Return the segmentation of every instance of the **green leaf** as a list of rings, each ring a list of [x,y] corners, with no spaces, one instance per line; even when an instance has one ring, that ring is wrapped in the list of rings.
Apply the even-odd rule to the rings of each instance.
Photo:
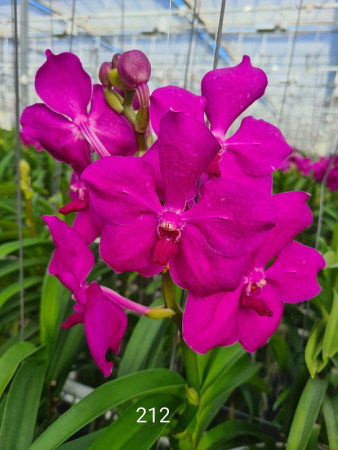
[[[59,296],[63,296],[68,298],[68,291],[59,281],[56,277],[50,275],[46,272],[43,283],[40,310],[40,327],[41,331],[40,335],[41,343],[51,344],[56,331],[58,330],[59,320],[58,322],[60,306]]]
[[[0,246],[0,259],[18,250],[20,246],[20,242],[18,241],[11,241],[13,242],[8,242]],[[53,243],[52,242],[44,238],[27,238],[22,241],[22,244],[23,248],[40,245],[50,245]]]
[[[36,266],[46,267],[49,261],[49,258],[40,257],[38,258],[34,258],[26,259],[26,257],[23,261],[23,267],[24,269],[29,267]],[[6,261],[6,263],[2,269],[0,269],[0,278],[9,274],[19,271],[19,262],[17,261],[10,263]]]
[[[116,421],[111,424],[89,448],[88,450],[123,450],[149,450],[159,437],[160,437],[168,423],[161,422],[162,419],[169,421],[182,403],[182,399],[168,394],[158,394],[145,397],[130,406]],[[144,410],[138,408],[145,408],[145,414],[141,417]],[[167,410],[163,408],[168,408],[169,413],[166,416]],[[138,422],[140,419],[146,422]],[[148,411],[152,409],[153,407],[155,411]]]
[[[314,379],[309,379],[303,391],[298,404],[292,423],[286,448],[286,450],[305,450],[307,444],[310,438],[310,436],[324,398],[328,383],[326,379],[312,378]]]
[[[36,419],[43,385],[46,366],[45,353],[45,347],[35,355],[25,360],[17,372],[11,384],[8,394],[1,427],[0,432],[0,448],[8,450],[27,450],[33,438],[36,423]]]
[[[185,384],[183,378],[178,374],[165,369],[152,369],[143,371],[110,381],[100,386],[72,407],[57,420],[46,430],[37,439],[30,448],[30,450],[52,450],[62,443],[76,432],[96,418],[103,414],[108,410],[124,403],[137,397],[153,394],[163,394],[168,393],[183,399],[185,395]]]
[[[323,404],[323,412],[327,433],[329,444],[329,449],[338,449],[338,428],[337,421],[333,407],[331,402],[329,398],[325,396]]]
[[[9,182],[5,183],[1,183],[0,186],[0,196],[9,195],[16,193],[17,188],[16,184],[13,184],[12,182]]]
[[[58,450],[81,450],[88,449],[91,444],[97,440],[97,439],[102,433],[105,429],[106,428],[103,428],[81,437],[70,441],[58,447]]]
[[[260,363],[253,364],[244,356],[227,370],[224,370],[221,376],[209,386],[205,391],[201,393],[201,400],[197,416],[197,426],[194,435],[195,442],[198,443],[204,431],[210,423],[233,390],[253,377],[258,371],[260,367]]]
[[[324,335],[322,353],[323,351],[323,358],[324,360],[335,355],[338,350],[338,292],[334,289],[333,296],[333,301],[331,311],[327,320],[327,323]]]
[[[275,334],[271,336],[269,343],[271,346],[278,365],[280,369],[282,369],[286,368],[287,364],[288,354],[288,346],[286,342],[282,337]]]
[[[203,392],[219,378],[222,377],[223,372],[227,372],[241,357],[246,354],[245,350],[238,344],[227,347],[217,347],[212,349],[205,355],[197,355],[199,367],[199,370],[203,371],[201,378],[201,385],[202,387],[201,392]],[[204,361],[204,369],[202,369],[202,365],[201,361],[205,360]]]
[[[305,360],[312,379],[320,369],[321,362],[318,358],[321,352],[323,343],[323,339],[326,323],[326,319],[322,318],[316,322],[312,330],[311,331],[309,339],[305,349]]]
[[[153,320],[143,315],[139,320],[129,340],[120,363],[118,375],[120,377],[135,372],[149,368],[153,368],[154,358],[155,353],[159,350],[161,339],[168,327],[170,321],[164,320]],[[158,299],[157,301],[153,302],[152,307],[163,303],[163,299]],[[141,341],[143,345],[139,345]]]
[[[269,437],[262,433],[260,427],[255,424],[239,420],[232,420],[222,423],[208,431],[204,434],[196,450],[216,450],[223,449],[225,444],[235,437],[242,436],[251,436],[255,437],[260,441],[265,442],[266,446],[265,448],[273,448],[273,440]]]
[[[4,353],[0,359],[0,397],[17,369],[20,362],[37,351],[38,349],[35,345],[29,342],[17,342]]]
[[[0,294],[0,307],[11,298],[11,297],[20,292],[20,282],[17,282],[12,284],[3,290]],[[38,276],[39,277],[34,276],[36,277],[25,278],[23,281],[23,289],[27,289],[33,286],[41,284],[42,280],[42,277]]]

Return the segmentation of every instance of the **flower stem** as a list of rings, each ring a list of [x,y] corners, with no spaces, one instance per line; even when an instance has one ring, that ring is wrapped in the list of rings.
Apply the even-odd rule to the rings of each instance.
[[[172,318],[176,324],[179,330],[181,337],[181,342],[180,342],[187,380],[188,388],[194,388],[198,394],[200,386],[199,381],[198,370],[196,354],[185,342],[182,335],[182,322],[183,312],[179,304],[177,303],[175,295],[174,284],[169,271],[162,274],[162,285],[165,303],[167,307],[171,309],[177,313]]]

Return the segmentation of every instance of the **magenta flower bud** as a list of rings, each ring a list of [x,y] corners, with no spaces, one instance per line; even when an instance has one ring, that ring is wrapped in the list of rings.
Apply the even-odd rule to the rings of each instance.
[[[117,69],[118,73],[122,80],[125,84],[128,89],[133,89],[143,84],[148,82],[151,74],[151,66],[149,61],[145,54],[138,50],[133,50],[122,53],[119,58],[117,64]]]
[[[115,53],[112,59],[112,64],[114,69],[117,68],[118,61],[121,55],[120,53],[116,53],[116,55]]]
[[[113,64],[109,62],[103,62],[101,66],[99,72],[99,78],[103,86],[109,86],[110,82],[109,81],[109,73],[113,68]]]

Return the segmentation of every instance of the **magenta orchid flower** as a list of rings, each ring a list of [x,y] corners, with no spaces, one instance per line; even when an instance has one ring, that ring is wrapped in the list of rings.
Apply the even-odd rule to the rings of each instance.
[[[81,179],[87,186],[90,202],[104,224],[100,242],[100,253],[103,260],[117,272],[134,270],[145,276],[157,275],[168,263],[174,281],[180,286],[205,295],[222,290],[232,290],[237,287],[245,271],[248,254],[262,242],[268,229],[274,226],[275,215],[269,198],[251,191],[237,183],[219,178],[210,181],[203,186],[200,199],[196,206],[186,210],[187,197],[218,151],[219,143],[205,125],[185,113],[169,111],[161,120],[157,144],[159,161],[164,187],[164,205],[161,204],[156,193],[152,167],[140,158],[108,157],[95,162],[83,172]]]
[[[120,343],[127,325],[127,317],[123,308],[127,308],[145,315],[150,309],[137,304],[106,287],[99,286],[95,281],[88,285],[86,279],[95,262],[93,253],[74,230],[65,223],[56,217],[50,216],[43,217],[50,230],[56,248],[48,268],[49,274],[54,275],[71,291],[76,302],[74,308],[76,312],[69,316],[61,327],[68,328],[80,323],[84,324],[86,337],[89,349],[94,360],[105,376],[109,376],[112,370],[112,363],[106,360],[107,349],[111,349],[116,355],[119,351]]]
[[[338,157],[337,155],[334,159],[331,169],[329,171],[327,179],[327,185],[330,190],[334,191],[338,191]]]
[[[36,141],[56,159],[68,163],[79,174],[91,163],[90,151],[96,151],[100,156],[121,155],[133,155],[136,151],[136,141],[133,129],[125,117],[118,114],[109,107],[105,101],[102,85],[92,85],[90,77],[84,70],[78,57],[71,53],[62,53],[56,56],[48,49],[46,53],[47,60],[37,72],[35,82],[36,92],[45,104],[38,103],[26,108],[21,117],[22,132]],[[90,103],[89,113],[87,110]]]
[[[249,187],[271,195],[272,183],[271,173],[280,167],[284,160],[292,153],[292,149],[286,142],[278,128],[262,120],[256,120],[252,117],[247,117],[243,120],[239,129],[232,137],[225,139],[224,137],[233,121],[255,101],[263,95],[267,84],[267,78],[262,70],[252,67],[248,56],[244,56],[242,62],[234,67],[213,70],[204,76],[201,86],[202,96],[196,96],[183,89],[171,86],[155,90],[151,97],[150,115],[154,131],[157,132],[161,118],[170,108],[176,111],[183,111],[193,116],[200,121],[204,121],[204,111],[210,123],[210,128],[222,147],[206,171],[211,176],[221,176],[241,183]]]
[[[273,200],[277,215],[276,227],[270,230],[265,240],[252,254],[250,266],[237,289],[233,292],[221,292],[203,298],[189,292],[183,318],[183,336],[188,345],[197,352],[204,353],[215,346],[227,346],[239,341],[246,350],[252,352],[256,351],[258,347],[264,345],[277,328],[283,312],[283,302],[290,303],[305,301],[317,295],[321,289],[316,280],[317,272],[325,267],[325,262],[318,251],[292,240],[297,234],[311,224],[312,220],[311,211],[306,204],[307,194],[297,191],[274,195]],[[272,258],[275,258],[272,264],[266,268]]]

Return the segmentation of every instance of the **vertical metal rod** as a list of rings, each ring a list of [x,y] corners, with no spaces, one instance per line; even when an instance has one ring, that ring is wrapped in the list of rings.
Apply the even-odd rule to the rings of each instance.
[[[15,90],[15,112],[16,134],[16,183],[17,187],[16,198],[18,232],[19,246],[19,279],[20,289],[19,293],[20,303],[20,339],[24,341],[24,292],[23,283],[24,279],[23,266],[23,248],[22,217],[22,211],[21,206],[22,202],[21,191],[20,156],[21,158],[20,139],[20,110],[19,87],[19,58],[18,49],[19,45],[18,30],[18,9],[17,0],[14,0],[13,8],[14,38],[14,68]]]
[[[75,14],[76,0],[73,0],[72,7],[71,24],[70,40],[70,44],[69,46],[70,52],[72,52],[73,36],[74,32],[74,28]]]
[[[169,0],[168,22],[167,25],[167,31],[166,50],[166,58],[165,67],[164,80],[164,84],[166,84],[167,76],[168,59],[169,55],[169,47],[170,29],[170,23],[172,7],[172,0]]]
[[[213,69],[216,69],[217,67],[218,62],[220,45],[222,33],[223,26],[224,12],[225,12],[226,0],[222,0],[222,3],[220,12],[219,21],[216,39],[216,44],[215,48],[213,65]]]
[[[121,0],[121,44],[120,46],[122,51],[124,51],[124,46],[125,28],[125,0]]]
[[[20,106],[22,109],[28,106],[28,4],[27,0],[21,0],[20,3],[20,61]]]
[[[184,84],[184,88],[187,89],[188,75],[190,67],[192,49],[192,45],[195,28],[196,11],[197,7],[197,0],[194,0],[194,4],[193,15],[192,19],[190,32],[189,43],[187,58],[187,61],[185,69]]]
[[[301,12],[303,1],[304,0],[300,0],[300,2],[298,8],[297,18],[295,31],[293,37],[290,56],[287,73],[286,83],[285,85],[280,109],[279,114],[277,125],[279,127],[283,115],[286,97],[287,92],[290,80],[290,75],[292,67],[295,50],[295,45],[298,34],[300,21]]]

